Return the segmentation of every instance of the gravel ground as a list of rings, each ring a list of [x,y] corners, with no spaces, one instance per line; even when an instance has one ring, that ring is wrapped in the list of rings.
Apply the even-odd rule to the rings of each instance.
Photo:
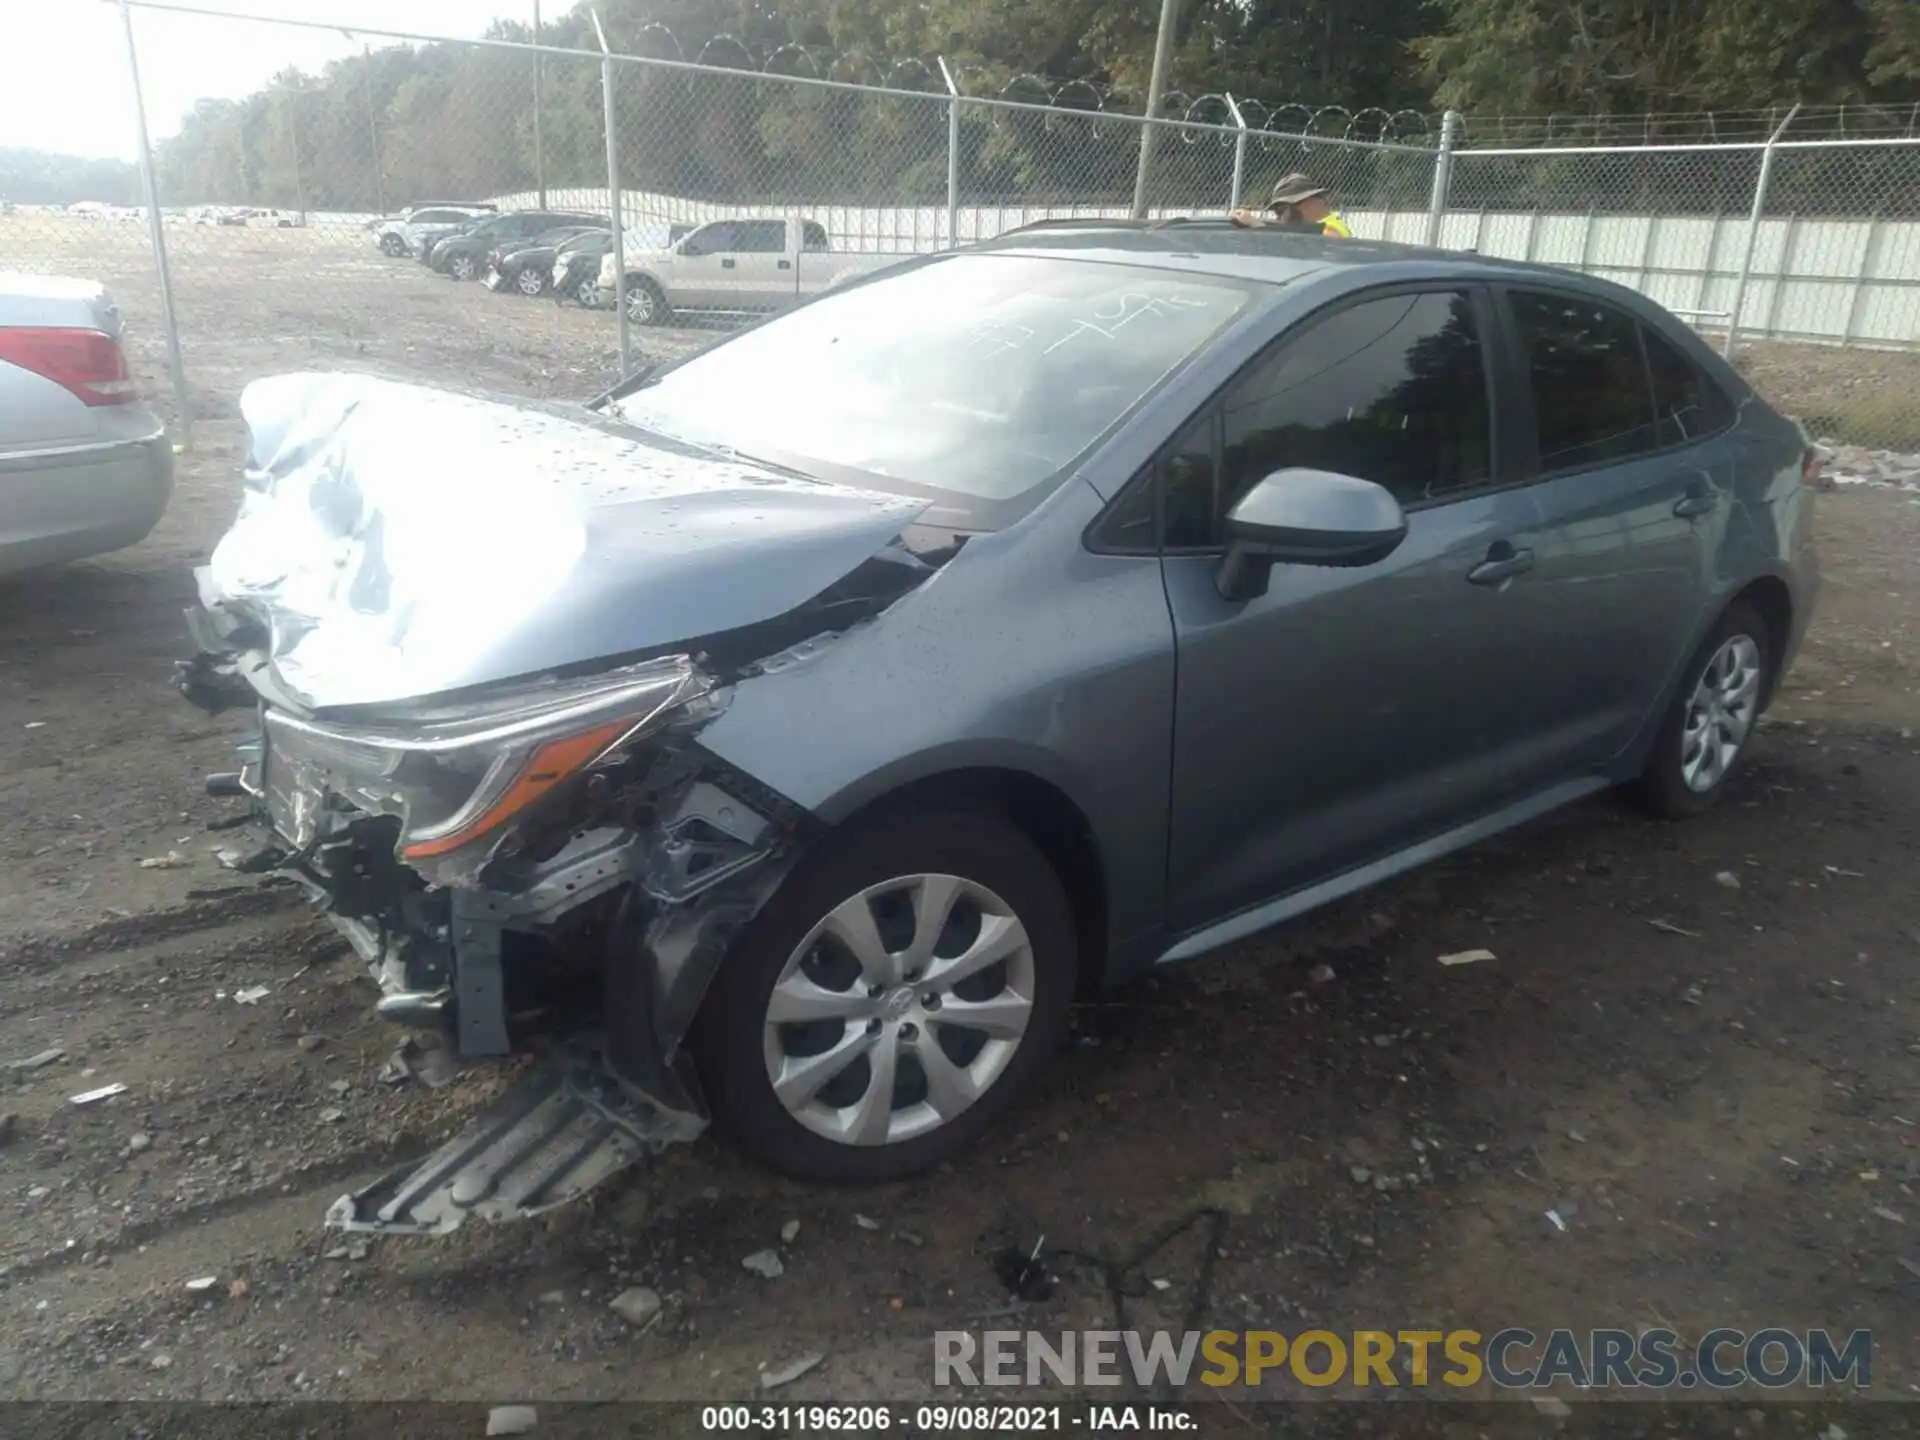
[[[169,691],[190,577],[236,504],[239,383],[267,369],[347,361],[531,394],[582,394],[607,375],[607,318],[451,285],[374,255],[328,259],[333,301],[257,280],[290,261],[271,231],[225,242],[263,269],[224,289],[208,265],[177,274],[206,413],[161,530],[132,551],[0,586],[0,807],[0,1064],[60,1051],[39,1067],[0,1070],[0,1396],[27,1399],[738,1399],[757,1395],[760,1370],[818,1350],[826,1361],[780,1394],[795,1399],[926,1398],[933,1330],[974,1324],[1009,1304],[992,1259],[1008,1245],[1118,1258],[1180,1218],[1217,1209],[1219,1234],[1190,1229],[1132,1273],[1129,1323],[1179,1327],[1191,1302],[1207,1327],[1668,1325],[1690,1338],[1717,1324],[1872,1328],[1875,1397],[1917,1393],[1920,986],[1920,674],[1912,616],[1920,585],[1920,503],[1902,491],[1858,487],[1822,496],[1819,525],[1828,585],[1807,651],[1724,804],[1694,823],[1663,827],[1604,798],[1077,1012],[1074,1044],[1031,1105],[950,1171],[875,1192],[811,1189],[773,1178],[712,1140],[681,1149],[549,1219],[429,1241],[342,1242],[319,1223],[330,1199],[440,1139],[499,1082],[476,1071],[435,1092],[378,1079],[392,1041],[357,964],[286,892],[219,869],[198,778],[226,766],[228,733]],[[1106,1280],[1091,1262],[1061,1259],[1056,1291],[1015,1323],[1051,1331],[1116,1319]],[[1813,1435],[1810,1413],[1779,1406],[1706,1433]],[[608,1303],[636,1283],[664,1297],[660,1321],[636,1331]],[[763,1280],[740,1261],[771,1245],[786,1273]],[[1436,956],[1484,945],[1493,961],[1441,968]],[[649,351],[693,345],[697,334],[648,332]],[[126,1092],[83,1108],[68,1097],[110,1083]],[[136,348],[149,384],[158,357],[148,336]]]

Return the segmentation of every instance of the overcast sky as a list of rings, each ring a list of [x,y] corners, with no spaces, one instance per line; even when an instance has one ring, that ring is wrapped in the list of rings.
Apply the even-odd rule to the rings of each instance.
[[[136,144],[123,37],[117,6],[102,0],[2,0],[8,41],[0,50],[0,146],[23,146],[86,156],[133,158]],[[366,44],[393,43],[286,25],[223,20],[135,10],[134,20],[149,126],[156,141],[177,131],[181,116],[201,97],[238,97],[256,89],[288,64],[311,71]],[[318,20],[349,29],[357,22],[431,35],[477,37],[497,15],[531,20],[532,0],[191,0],[200,7],[303,20]],[[545,14],[565,13],[572,0],[545,0]]]

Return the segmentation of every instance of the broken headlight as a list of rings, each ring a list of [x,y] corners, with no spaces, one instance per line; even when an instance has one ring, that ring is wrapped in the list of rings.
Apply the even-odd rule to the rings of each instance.
[[[323,797],[333,796],[360,810],[399,818],[398,858],[436,880],[471,874],[516,817],[563,782],[657,729],[680,707],[706,693],[712,682],[686,656],[671,656],[577,681],[525,686],[464,703],[422,707],[362,724],[318,723],[270,709],[266,716],[265,792],[277,826],[298,844],[310,840]]]

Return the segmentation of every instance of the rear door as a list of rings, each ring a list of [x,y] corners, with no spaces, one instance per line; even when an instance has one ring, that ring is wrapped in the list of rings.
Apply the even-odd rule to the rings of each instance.
[[[1514,659],[1529,646],[1531,583],[1516,545],[1536,524],[1527,491],[1508,486],[1495,428],[1498,374],[1488,367],[1491,301],[1477,286],[1417,287],[1363,293],[1295,329],[1239,376],[1163,454],[1158,475],[1164,574],[1179,647],[1169,871],[1171,924],[1184,932],[1331,876],[1483,813],[1538,778],[1527,731],[1505,694],[1526,679]],[[1267,594],[1250,601],[1223,601],[1216,587],[1224,513],[1261,477],[1286,467],[1326,468],[1387,486],[1408,510],[1409,536],[1388,559],[1357,569],[1275,565]]]
[[[1688,640],[1707,586],[1707,563],[1730,512],[1728,457],[1710,438],[1731,419],[1730,409],[1696,391],[1690,399],[1672,375],[1672,347],[1653,336],[1661,361],[1666,412],[1658,412],[1643,326],[1627,311],[1574,291],[1528,286],[1500,290],[1527,422],[1522,439],[1541,521],[1535,576],[1536,602],[1556,642],[1538,653],[1525,703],[1540,710],[1538,721],[1568,768],[1596,768],[1629,744]]]

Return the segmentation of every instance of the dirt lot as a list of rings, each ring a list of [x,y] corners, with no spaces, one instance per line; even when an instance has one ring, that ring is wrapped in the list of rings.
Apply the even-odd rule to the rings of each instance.
[[[605,318],[472,291],[456,327],[432,277],[367,250],[365,260],[328,259],[338,310],[310,285],[236,287],[202,264],[177,276],[206,413],[162,529],[136,550],[0,587],[0,808],[0,1063],[61,1050],[44,1068],[0,1070],[1,1395],[20,1398],[459,1399],[749,1398],[761,1369],[819,1350],[826,1361],[783,1393],[794,1399],[926,1398],[933,1330],[999,1321],[1055,1331],[1117,1318],[1099,1256],[1118,1263],[1166,1226],[1212,1206],[1223,1215],[1209,1275],[1197,1226],[1124,1276],[1128,1323],[1180,1327],[1191,1303],[1207,1327],[1670,1326],[1692,1339],[1715,1325],[1872,1328],[1874,1397],[1920,1394],[1920,891],[1919,496],[1861,488],[1821,498],[1827,589],[1809,648],[1725,804],[1687,826],[1657,826],[1607,798],[1078,1012],[1076,1041],[1037,1100],[951,1172],[876,1192],[814,1190],[771,1178],[714,1142],[696,1144],[550,1220],[429,1241],[343,1244],[319,1225],[334,1196],[433,1144],[488,1092],[484,1074],[432,1091],[378,1081],[395,1034],[370,1016],[371,984],[299,904],[217,867],[200,776],[226,766],[228,732],[171,694],[189,573],[232,514],[240,449],[233,396],[248,375],[312,363],[360,362],[535,394],[581,393],[607,373],[613,330]],[[1053,1296],[1012,1322],[992,1258],[1045,1237],[1060,1279]],[[1724,1433],[1814,1435],[1807,1411],[1726,1413]],[[637,1334],[606,1303],[628,1283],[662,1292],[663,1321]],[[270,234],[243,234],[234,253],[298,270]],[[783,1249],[786,1274],[766,1281],[740,1263],[767,1245]],[[1480,945],[1494,961],[1442,969],[1436,956]],[[83,1109],[67,1097],[113,1081],[127,1093]],[[1536,1433],[1534,1411],[1510,1406],[1511,1433]]]

